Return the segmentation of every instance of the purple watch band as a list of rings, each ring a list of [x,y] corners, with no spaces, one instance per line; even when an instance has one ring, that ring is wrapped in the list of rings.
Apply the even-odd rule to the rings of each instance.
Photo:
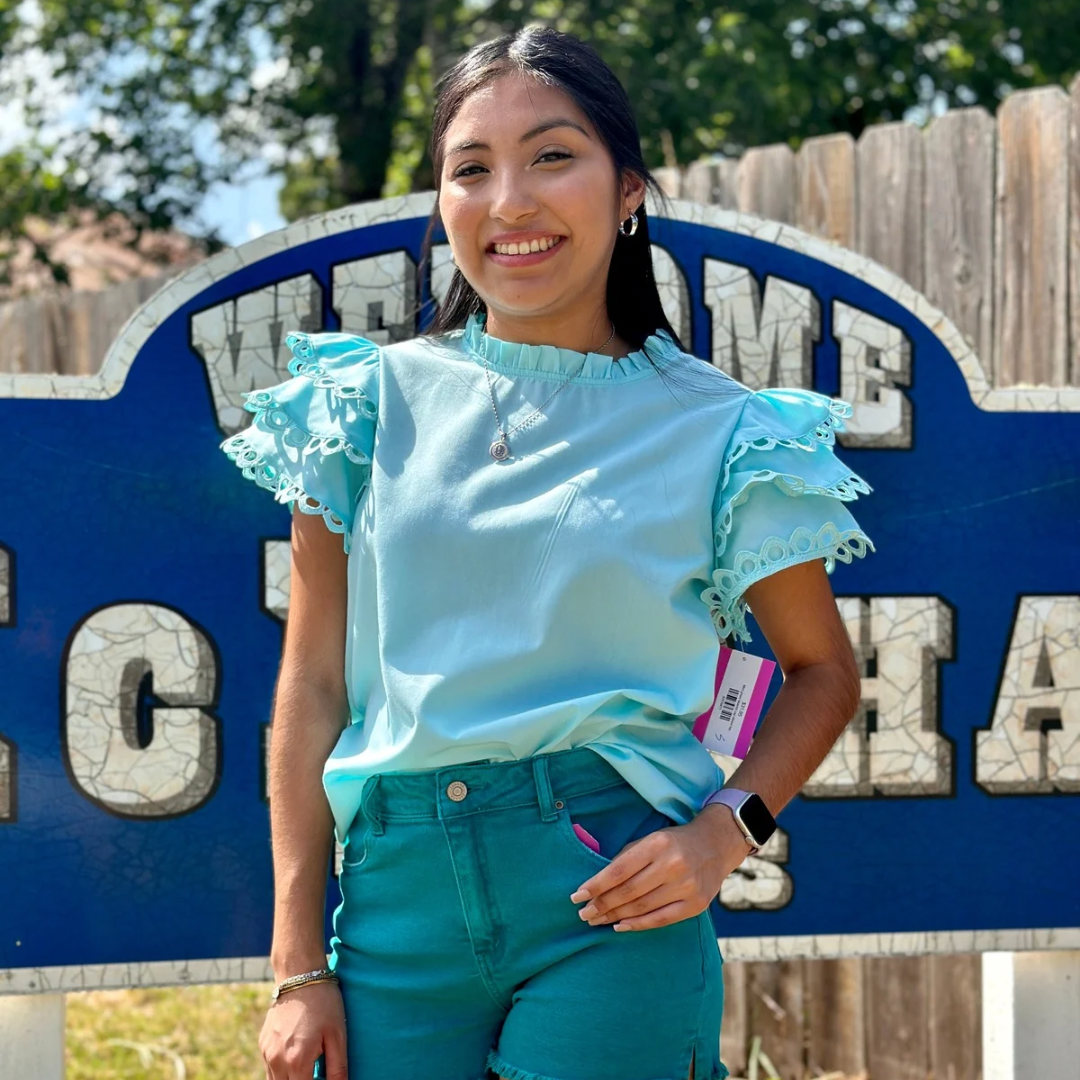
[[[713,803],[720,803],[728,807],[732,812],[735,821],[751,849],[751,854],[756,854],[760,849],[749,830],[742,820],[739,811],[744,802],[749,798],[751,793],[739,789],[724,787],[709,795],[702,805],[702,809]]]

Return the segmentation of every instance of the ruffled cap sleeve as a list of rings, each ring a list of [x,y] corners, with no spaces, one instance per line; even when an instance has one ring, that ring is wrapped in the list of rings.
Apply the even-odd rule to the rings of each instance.
[[[250,426],[220,443],[221,450],[242,470],[243,476],[272,492],[279,503],[297,504],[304,513],[321,515],[330,531],[342,534],[345,552],[349,551],[355,509],[369,486],[379,408],[379,346],[370,340],[345,333],[329,332],[316,334],[292,333],[285,340],[292,354],[288,367],[291,378],[279,384],[244,394],[244,408],[255,415]]]
[[[875,548],[846,505],[872,490],[866,482],[846,466],[834,453],[835,436],[852,412],[850,404],[813,391],[797,389],[768,389],[750,393],[728,444],[713,506],[715,560],[711,587],[702,593],[719,636],[749,642],[743,593],[750,585],[786,567],[821,558],[830,574],[838,561],[849,562]]]

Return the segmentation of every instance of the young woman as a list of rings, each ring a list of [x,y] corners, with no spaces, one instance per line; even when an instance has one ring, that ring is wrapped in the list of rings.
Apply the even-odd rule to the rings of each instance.
[[[718,1080],[723,975],[708,906],[822,759],[859,703],[859,674],[825,574],[871,547],[844,504],[869,488],[833,455],[834,434],[849,407],[810,390],[751,390],[684,351],[663,312],[653,277],[644,193],[651,186],[629,102],[620,84],[592,50],[574,38],[535,27],[475,48],[444,78],[432,126],[438,209],[457,267],[430,334],[384,348],[349,333],[291,334],[291,380],[247,396],[254,424],[222,445],[248,475],[294,506],[290,613],[275,698],[270,778],[275,893],[272,963],[280,990],[259,1038],[268,1078],[308,1080],[320,1055],[329,1080],[431,1077],[435,1080]],[[749,604],[785,679],[744,763],[727,779],[693,734],[692,721],[711,703],[718,637],[745,640]],[[329,968],[322,933],[331,824],[345,847]]]

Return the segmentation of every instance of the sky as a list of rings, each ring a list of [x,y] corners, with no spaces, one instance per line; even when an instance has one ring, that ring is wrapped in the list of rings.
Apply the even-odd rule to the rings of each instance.
[[[236,183],[215,185],[207,194],[197,212],[207,225],[217,227],[226,244],[235,246],[282,227],[287,223],[279,212],[277,195],[282,182],[279,177],[263,177]],[[40,97],[49,101],[49,113],[57,119],[44,134],[74,129],[90,121],[92,109],[89,103],[68,92],[67,88],[53,76],[46,58],[42,54],[31,52],[17,68],[7,61],[13,80],[30,75]],[[7,94],[0,94],[0,154],[26,141],[30,133],[22,100]],[[25,0],[21,10],[30,21],[34,20],[36,7],[33,0]],[[255,77],[262,75],[257,69]]]

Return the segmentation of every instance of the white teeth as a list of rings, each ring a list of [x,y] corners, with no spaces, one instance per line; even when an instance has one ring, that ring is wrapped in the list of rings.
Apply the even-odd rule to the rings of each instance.
[[[497,242],[494,246],[494,251],[499,254],[510,255],[516,255],[544,251],[554,247],[558,241],[559,237],[546,237],[541,239],[528,242],[501,244]]]

